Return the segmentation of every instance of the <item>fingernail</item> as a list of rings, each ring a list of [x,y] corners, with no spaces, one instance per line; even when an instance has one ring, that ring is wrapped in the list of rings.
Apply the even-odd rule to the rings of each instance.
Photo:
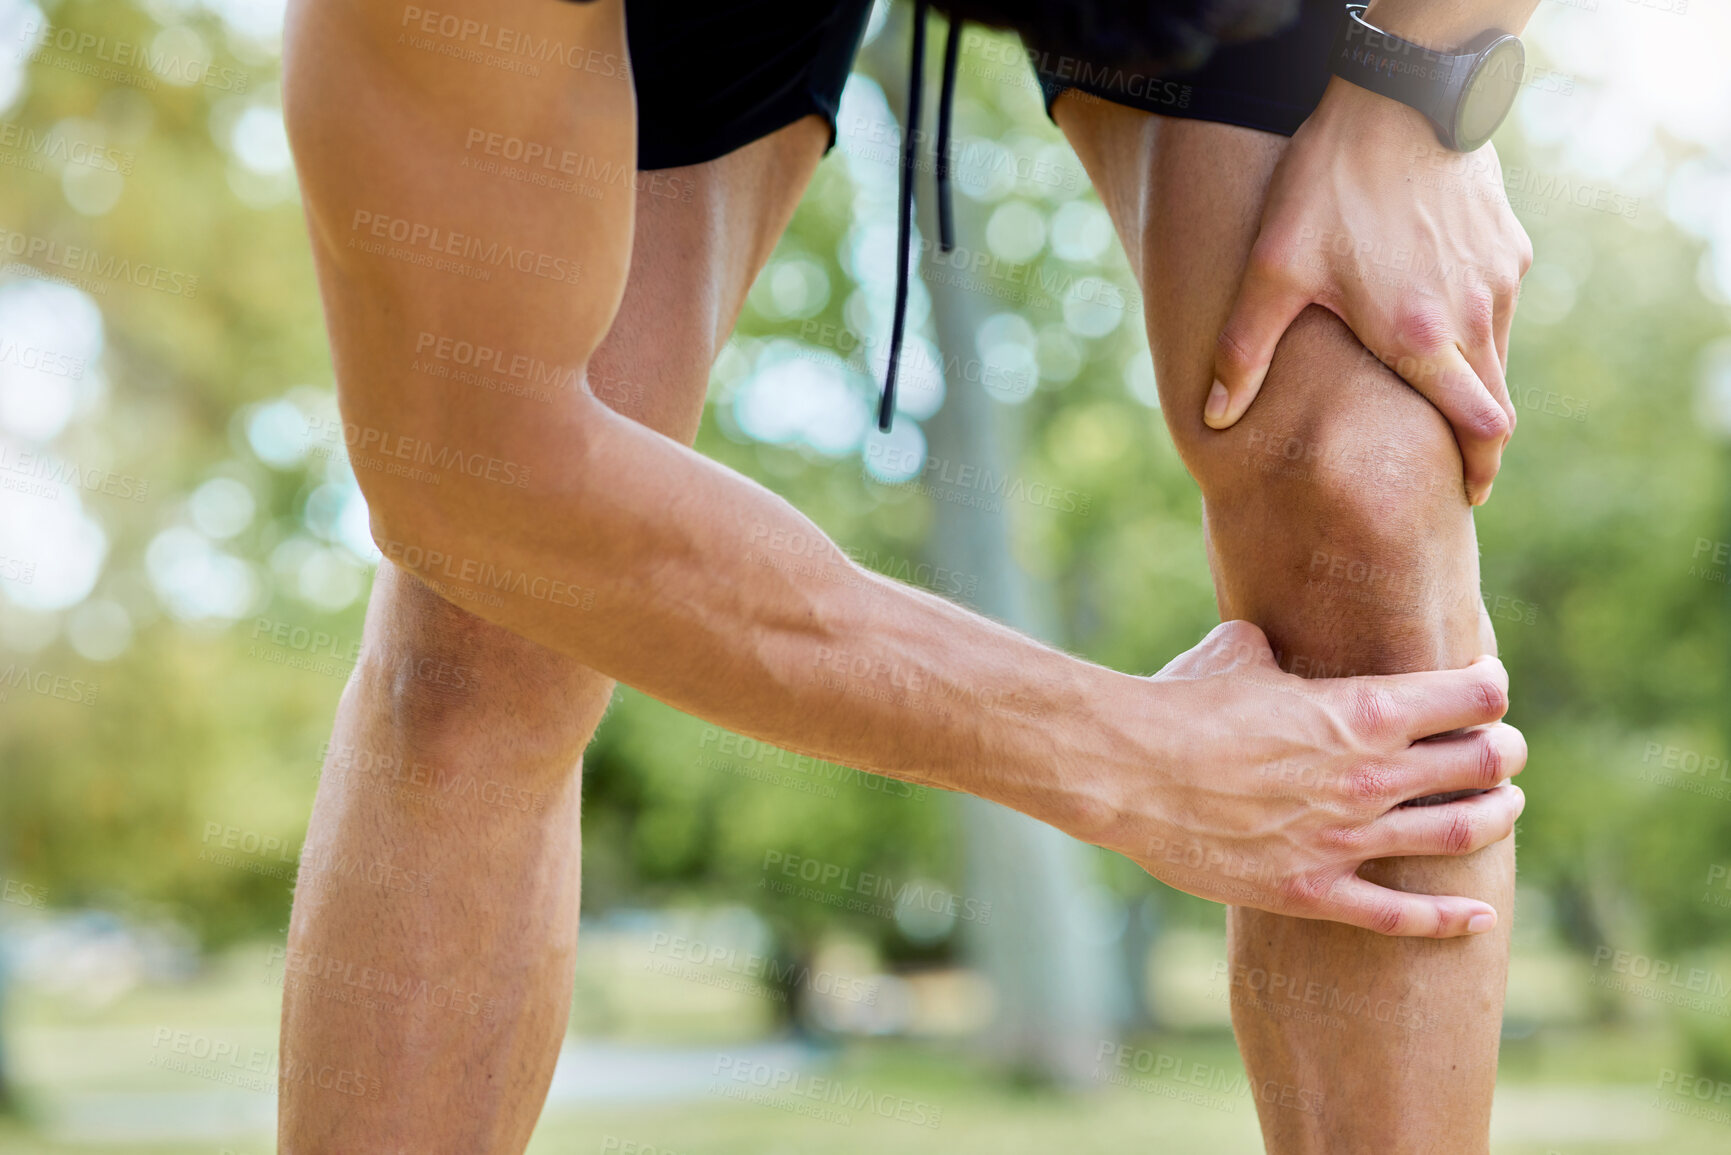
[[[1494,913],[1481,913],[1471,917],[1467,925],[1468,933],[1477,935],[1488,932],[1494,928],[1497,920]]]
[[[1214,381],[1205,405],[1205,420],[1211,424],[1218,422],[1224,417],[1228,406],[1229,396],[1227,389],[1219,380]]]

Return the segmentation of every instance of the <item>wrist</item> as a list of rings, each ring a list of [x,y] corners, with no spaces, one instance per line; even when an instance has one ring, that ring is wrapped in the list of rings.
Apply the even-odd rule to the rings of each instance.
[[[1048,731],[1049,749],[1034,753],[1039,765],[1029,767],[1030,780],[1038,780],[1042,772],[1050,776],[1050,785],[1036,810],[1027,811],[1074,837],[1094,845],[1118,848],[1135,799],[1146,797],[1149,782],[1167,762],[1161,740],[1170,730],[1158,682],[1078,661],[1079,677],[1070,706],[1050,721],[1059,723]]]
[[[1392,147],[1405,150],[1409,145],[1427,148],[1440,147],[1436,130],[1424,114],[1400,101],[1362,87],[1338,76],[1332,76],[1316,109],[1305,123],[1313,131],[1326,131],[1350,142],[1355,152]]]

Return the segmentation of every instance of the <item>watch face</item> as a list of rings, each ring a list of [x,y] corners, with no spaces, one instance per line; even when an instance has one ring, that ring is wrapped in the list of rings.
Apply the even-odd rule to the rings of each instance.
[[[1457,113],[1455,129],[1455,147],[1462,151],[1472,151],[1483,145],[1497,129],[1511,108],[1523,78],[1524,68],[1524,52],[1520,39],[1510,36],[1496,42],[1480,58],[1465,86]]]

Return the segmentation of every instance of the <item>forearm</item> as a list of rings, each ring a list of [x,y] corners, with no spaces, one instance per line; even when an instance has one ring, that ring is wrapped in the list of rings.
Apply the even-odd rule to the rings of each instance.
[[[873,771],[982,795],[1085,834],[1090,824],[1089,775],[1110,762],[1123,763],[1129,744],[1115,728],[1109,702],[1131,678],[1070,657],[937,597],[861,568],[788,503],[762,487],[589,401],[568,417],[541,423],[521,446],[537,484],[530,490],[474,484],[452,492],[436,517],[413,517],[378,534],[387,557],[415,572],[454,602],[699,717],[781,746]]]

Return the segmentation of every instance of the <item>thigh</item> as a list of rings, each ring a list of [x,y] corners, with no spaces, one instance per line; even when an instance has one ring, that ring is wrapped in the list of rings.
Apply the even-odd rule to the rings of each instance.
[[[590,363],[590,388],[614,409],[688,445],[694,439],[713,361],[733,329],[748,292],[788,224],[828,144],[830,128],[822,116],[811,115],[710,162],[639,173],[634,238],[629,273],[619,313]]]

